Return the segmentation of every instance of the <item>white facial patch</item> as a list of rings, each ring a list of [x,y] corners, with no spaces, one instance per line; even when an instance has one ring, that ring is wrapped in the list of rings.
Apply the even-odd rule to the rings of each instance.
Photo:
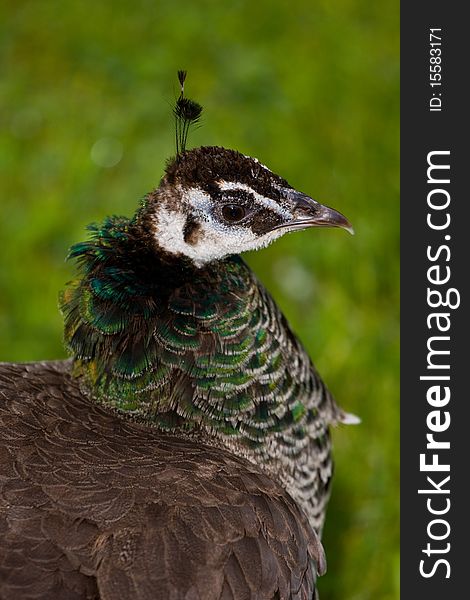
[[[188,208],[183,211],[170,210],[163,204],[159,206],[154,218],[155,226],[154,234],[159,245],[163,249],[172,254],[182,254],[192,260],[196,266],[200,267],[209,262],[222,259],[226,256],[260,248],[266,246],[284,233],[281,229],[270,232],[260,237],[245,225],[225,224],[216,218],[216,208],[210,195],[199,188],[192,188],[182,193],[182,205]],[[277,212],[284,218],[291,218],[290,213],[281,207],[274,201],[259,194],[246,185],[223,181],[219,183],[221,190],[236,189],[242,189],[250,192],[255,199],[256,203],[264,207]],[[192,215],[196,224],[195,242],[185,241],[185,230],[189,215]]]

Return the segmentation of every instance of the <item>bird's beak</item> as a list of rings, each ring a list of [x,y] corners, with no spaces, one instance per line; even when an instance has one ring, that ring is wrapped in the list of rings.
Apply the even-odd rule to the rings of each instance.
[[[339,212],[318,202],[306,195],[293,189],[285,189],[285,197],[291,206],[291,210],[293,218],[277,226],[276,229],[282,228],[286,228],[291,231],[298,230],[310,227],[339,227],[344,229],[353,235],[354,233],[353,227],[346,217]]]

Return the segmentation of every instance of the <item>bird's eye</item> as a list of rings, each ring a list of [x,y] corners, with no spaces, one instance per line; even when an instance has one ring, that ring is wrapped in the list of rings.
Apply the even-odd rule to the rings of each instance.
[[[246,215],[246,211],[244,207],[236,204],[228,204],[223,206],[222,210],[222,214],[225,220],[229,222],[237,222],[243,219]]]

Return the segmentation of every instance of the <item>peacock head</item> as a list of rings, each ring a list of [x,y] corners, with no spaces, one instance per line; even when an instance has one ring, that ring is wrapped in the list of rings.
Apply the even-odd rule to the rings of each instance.
[[[182,91],[175,107],[177,153],[175,159],[169,162],[159,188],[148,196],[144,206],[145,222],[158,247],[168,253],[185,257],[199,267],[227,256],[264,247],[287,232],[313,227],[341,227],[353,234],[352,225],[341,213],[318,202],[307,195],[292,188],[287,181],[253,158],[236,151],[218,147],[202,147],[185,151],[187,133],[190,125],[199,119],[202,109],[198,104],[184,97],[185,72],[178,72]]]

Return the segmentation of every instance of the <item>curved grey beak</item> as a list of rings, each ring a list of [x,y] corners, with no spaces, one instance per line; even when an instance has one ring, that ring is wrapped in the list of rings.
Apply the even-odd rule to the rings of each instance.
[[[287,228],[290,230],[297,230],[312,227],[339,227],[344,229],[354,236],[353,227],[346,217],[336,210],[321,204],[308,196],[302,193],[292,189],[285,189],[285,197],[288,201],[293,214],[293,219],[277,226],[276,229],[283,228]]]

